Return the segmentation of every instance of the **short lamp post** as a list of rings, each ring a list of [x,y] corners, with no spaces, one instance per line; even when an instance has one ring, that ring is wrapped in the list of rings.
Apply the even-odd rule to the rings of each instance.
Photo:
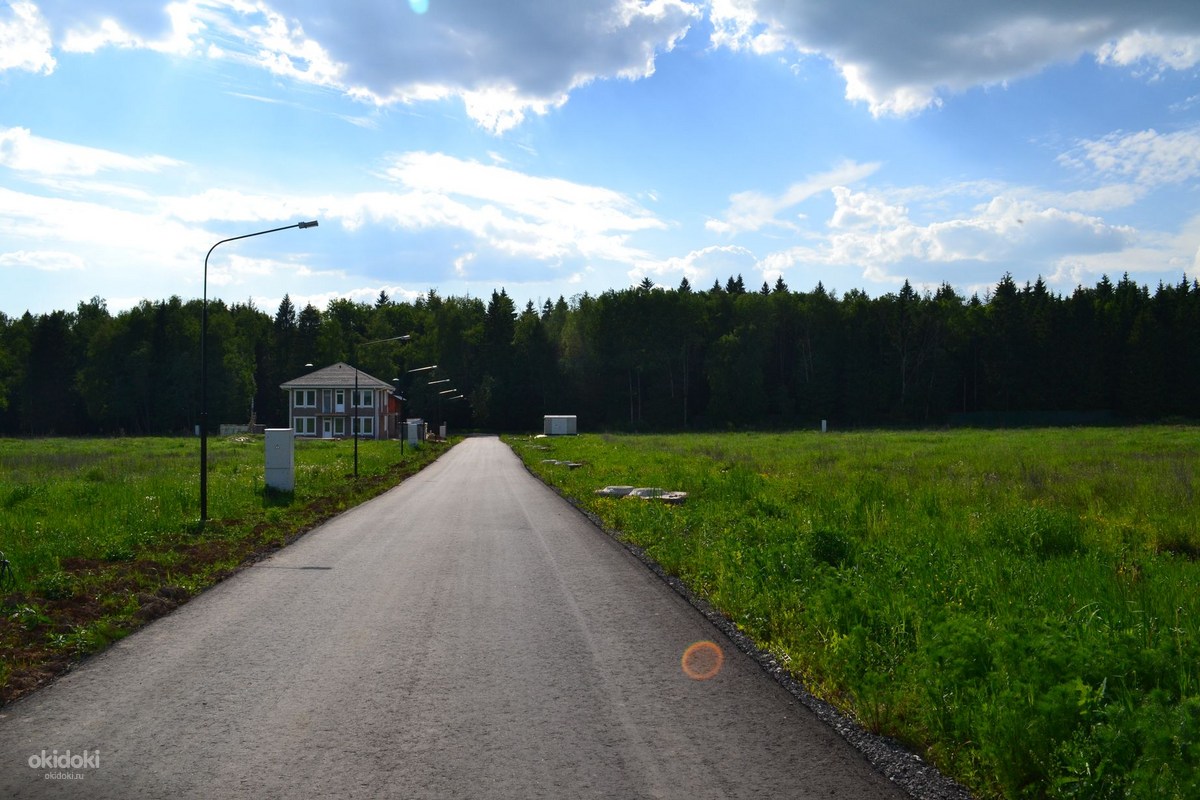
[[[200,341],[200,435],[201,439],[200,456],[200,527],[203,528],[208,517],[207,498],[207,361],[206,350],[207,328],[207,270],[209,258],[217,246],[229,242],[295,228],[304,229],[318,226],[318,220],[313,220],[227,238],[216,242],[209,250],[205,257],[203,277],[202,318]]]
[[[407,370],[405,374],[409,374],[423,372],[434,370],[438,368],[438,364],[432,364]],[[403,445],[403,438],[407,438],[407,430],[403,430],[402,447]]]
[[[400,377],[395,377],[391,379],[394,386],[392,394],[396,399],[397,405],[396,425],[400,443],[400,451],[402,458],[404,453],[404,442],[406,433],[403,429],[403,403],[407,401],[400,393]]]
[[[411,335],[401,335],[403,336],[392,337],[365,342],[355,348],[354,362],[355,377],[354,392],[351,400],[354,447],[354,478],[358,479],[358,444],[360,421],[358,413],[359,401],[359,388],[358,384],[359,370],[357,364],[357,347],[377,344],[385,342],[396,341],[406,342],[411,340]]]

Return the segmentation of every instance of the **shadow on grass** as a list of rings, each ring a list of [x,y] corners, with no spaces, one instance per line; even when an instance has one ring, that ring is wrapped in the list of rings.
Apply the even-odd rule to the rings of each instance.
[[[276,489],[268,486],[263,488],[262,495],[262,508],[278,508],[291,506],[295,498],[295,492]]]

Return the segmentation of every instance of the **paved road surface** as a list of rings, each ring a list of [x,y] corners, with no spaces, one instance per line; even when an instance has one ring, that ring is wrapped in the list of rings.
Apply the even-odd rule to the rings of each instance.
[[[898,798],[904,796],[646,568],[526,472],[508,448],[492,437],[460,443],[427,470],[379,498],[348,512],[121,642],[65,678],[0,712],[0,797],[191,798],[399,797],[404,798]],[[685,648],[704,639],[721,646],[724,665],[710,680],[693,680],[680,667]],[[47,756],[89,753],[89,764],[72,770],[28,766],[45,749]]]

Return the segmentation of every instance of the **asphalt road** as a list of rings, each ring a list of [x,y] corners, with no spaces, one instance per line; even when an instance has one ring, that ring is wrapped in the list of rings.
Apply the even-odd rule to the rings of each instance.
[[[641,563],[525,471],[511,451],[495,438],[468,439],[400,487],[339,517],[133,635],[52,685],[0,711],[0,797],[187,798],[401,797],[408,798],[899,798],[904,795]],[[719,668],[712,648],[684,664],[684,651],[702,640],[714,643],[724,656]],[[69,750],[78,766],[62,768],[51,763]]]

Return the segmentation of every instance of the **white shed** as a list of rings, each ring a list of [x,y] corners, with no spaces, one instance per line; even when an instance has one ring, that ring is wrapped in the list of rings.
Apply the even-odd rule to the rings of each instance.
[[[577,434],[577,419],[576,415],[546,415],[544,418],[544,435],[573,435]]]

